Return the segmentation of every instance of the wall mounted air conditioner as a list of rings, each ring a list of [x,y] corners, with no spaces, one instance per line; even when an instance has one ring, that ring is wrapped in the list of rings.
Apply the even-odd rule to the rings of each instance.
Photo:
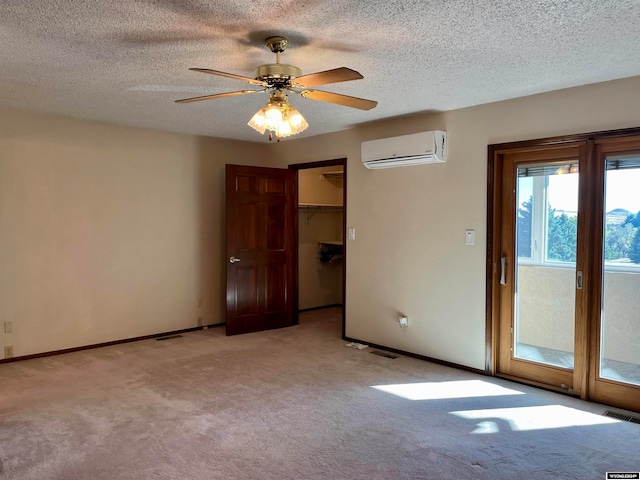
[[[380,169],[434,163],[446,163],[446,132],[438,130],[362,142],[361,147],[361,155],[363,164],[370,169]]]

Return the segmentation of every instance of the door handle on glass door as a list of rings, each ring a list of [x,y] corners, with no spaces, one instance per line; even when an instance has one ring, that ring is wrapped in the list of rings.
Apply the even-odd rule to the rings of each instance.
[[[232,264],[238,262],[240,262],[240,259],[235,257],[236,256],[232,256],[229,258],[229,262]]]
[[[506,263],[507,257],[501,257],[501,269],[500,284],[502,285],[506,285]]]

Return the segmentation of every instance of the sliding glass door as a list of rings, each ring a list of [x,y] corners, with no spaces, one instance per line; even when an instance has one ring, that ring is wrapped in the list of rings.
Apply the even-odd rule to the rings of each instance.
[[[640,136],[588,138],[538,145],[492,146],[493,190],[491,264],[489,288],[495,361],[492,366],[496,374],[580,396],[594,401],[640,411]]]
[[[576,302],[575,296],[578,225],[579,146],[540,151],[511,153],[504,156],[502,238],[502,251],[500,264],[501,320],[500,339],[501,347],[499,364],[501,373],[517,377],[525,377],[535,382],[571,391],[573,384]]]
[[[598,220],[600,249],[594,253],[594,274],[598,279],[598,289],[594,292],[593,309],[597,313],[593,328],[594,355],[591,364],[590,395],[594,400],[639,410],[640,400],[640,141],[618,142],[603,142],[597,146],[596,154],[600,175],[596,174],[599,194],[596,203],[600,212]]]

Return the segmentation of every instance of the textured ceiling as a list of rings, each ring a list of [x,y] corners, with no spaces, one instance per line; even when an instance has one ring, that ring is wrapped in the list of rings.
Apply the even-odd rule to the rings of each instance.
[[[252,77],[255,66],[276,61],[274,55],[264,46],[263,39],[273,35],[287,35],[291,42],[281,61],[300,67],[304,74],[344,66],[357,70],[364,76],[363,80],[327,85],[318,89],[376,100],[380,104],[368,112],[293,96],[289,98],[311,125],[301,136],[322,134],[378,119],[426,111],[441,111],[640,74],[640,0],[383,0],[222,1],[170,0],[0,0],[0,106],[45,112],[163,130],[254,141],[268,141],[245,124],[266,102],[267,95],[248,95],[187,104],[174,104],[175,99],[244,89],[251,86],[240,81],[189,71],[189,67],[209,68]]]

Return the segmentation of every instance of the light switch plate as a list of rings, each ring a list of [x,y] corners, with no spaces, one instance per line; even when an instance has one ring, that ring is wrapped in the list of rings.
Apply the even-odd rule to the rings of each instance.
[[[348,229],[348,239],[351,240],[355,240],[356,236],[356,232],[355,228],[351,227],[349,228]]]
[[[475,234],[474,230],[470,229],[467,229],[465,232],[465,244],[468,245],[474,245],[474,240]]]

